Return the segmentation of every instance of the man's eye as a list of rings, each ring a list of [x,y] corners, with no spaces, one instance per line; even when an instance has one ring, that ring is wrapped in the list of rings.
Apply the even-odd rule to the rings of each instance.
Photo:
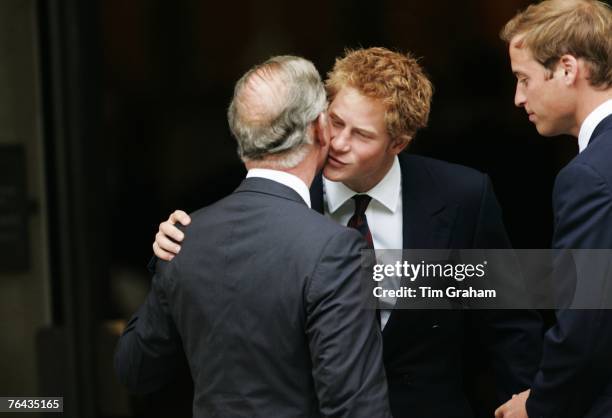
[[[332,120],[332,125],[335,127],[342,127],[343,125],[340,121],[333,119]]]

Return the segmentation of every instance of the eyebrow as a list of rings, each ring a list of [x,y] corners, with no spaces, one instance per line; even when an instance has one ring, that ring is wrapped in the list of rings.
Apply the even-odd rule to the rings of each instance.
[[[356,131],[362,135],[368,137],[374,137],[376,134],[374,132],[367,130],[359,128],[355,128],[355,132]]]
[[[354,131],[360,134],[368,137],[372,137],[376,136],[376,133],[372,131],[362,128],[354,127],[353,130]],[[344,120],[337,114],[333,111],[329,111],[330,118],[339,120],[340,121],[344,122]]]
[[[342,120],[342,118],[334,112],[332,111],[330,111],[328,112],[331,118]]]

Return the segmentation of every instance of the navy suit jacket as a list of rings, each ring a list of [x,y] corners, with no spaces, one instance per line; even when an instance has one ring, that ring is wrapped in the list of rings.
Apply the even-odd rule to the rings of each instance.
[[[170,380],[176,364],[186,354],[195,386],[193,409],[195,417],[390,417],[380,335],[373,310],[364,309],[360,276],[361,250],[366,246],[358,232],[341,226],[311,210],[294,190],[268,179],[246,178],[234,193],[222,200],[193,214],[181,251],[171,262],[159,262],[147,300],[130,321],[118,344],[115,365],[121,380],[132,390],[144,392],[154,391]]]
[[[562,310],[557,312],[557,324],[545,334],[543,358],[527,403],[527,408],[530,418],[574,418],[579,417],[600,418],[612,416],[612,310]],[[553,192],[553,202],[555,221],[553,247],[559,249],[612,249],[612,115],[609,115],[596,127],[585,150],[574,158],[557,176]],[[606,260],[608,272],[612,267],[612,260]]]
[[[533,311],[491,311],[393,310],[383,332],[384,361],[388,379],[391,407],[394,418],[465,418],[474,416],[465,392],[463,354],[465,343],[484,346],[496,377],[498,402],[505,402],[512,395],[528,388],[531,384],[540,360],[542,325],[540,315]],[[501,212],[488,177],[484,174],[469,168],[403,152],[399,157],[402,181],[403,211],[403,248],[408,249],[434,249],[509,248],[510,244],[503,224]],[[310,190],[313,208],[323,212],[322,181],[320,177]],[[466,341],[466,329],[475,330],[479,341]]]

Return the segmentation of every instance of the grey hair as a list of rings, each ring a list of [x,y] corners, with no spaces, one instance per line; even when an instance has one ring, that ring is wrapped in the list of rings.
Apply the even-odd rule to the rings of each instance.
[[[312,144],[313,140],[309,127],[326,108],[327,104],[326,95],[319,73],[311,62],[303,58],[292,56],[276,56],[248,71],[236,84],[233,97],[228,110],[228,118],[230,129],[238,143],[238,153],[243,162],[267,159],[269,156],[277,168],[292,168],[301,162],[308,153],[307,145]]]

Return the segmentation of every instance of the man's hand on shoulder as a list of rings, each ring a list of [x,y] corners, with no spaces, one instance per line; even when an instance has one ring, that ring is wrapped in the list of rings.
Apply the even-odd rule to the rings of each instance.
[[[155,240],[153,244],[153,250],[155,255],[160,259],[167,261],[172,260],[179,252],[181,248],[179,244],[184,240],[184,233],[175,226],[177,222],[184,226],[188,225],[192,221],[188,214],[181,210],[175,210],[166,221],[160,223],[158,232],[155,236]]]

